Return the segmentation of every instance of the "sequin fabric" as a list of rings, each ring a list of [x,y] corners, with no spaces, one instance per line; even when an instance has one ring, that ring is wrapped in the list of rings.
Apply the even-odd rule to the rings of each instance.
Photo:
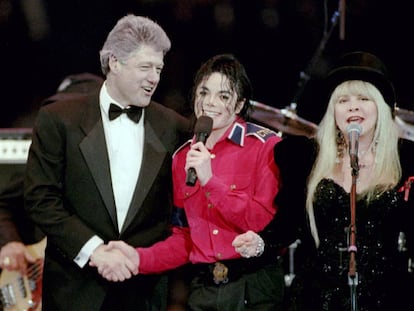
[[[313,263],[316,272],[313,276],[313,283],[318,289],[314,292],[319,295],[321,306],[315,309],[324,310],[351,310],[351,303],[356,303],[359,311],[387,310],[392,304],[392,300],[401,294],[400,286],[404,287],[404,281],[408,276],[406,272],[406,259],[403,253],[399,250],[398,239],[400,232],[404,230],[403,215],[401,209],[402,195],[395,190],[386,192],[377,196],[368,205],[366,200],[356,197],[356,245],[357,249],[355,253],[357,276],[358,282],[350,282],[349,273],[349,256],[350,195],[331,179],[323,179],[317,187],[314,209],[320,240],[320,245],[316,253],[316,257]],[[351,284],[355,284],[356,295],[351,295]]]

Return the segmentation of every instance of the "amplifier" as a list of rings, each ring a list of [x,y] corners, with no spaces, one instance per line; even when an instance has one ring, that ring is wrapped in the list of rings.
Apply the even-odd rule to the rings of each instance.
[[[32,132],[32,128],[0,128],[0,192],[13,180],[17,178],[21,178],[24,174],[26,161],[27,163],[28,152],[31,142]]]
[[[31,142],[32,129],[28,128],[4,128],[0,130],[0,164],[25,164],[28,156],[28,152]]]

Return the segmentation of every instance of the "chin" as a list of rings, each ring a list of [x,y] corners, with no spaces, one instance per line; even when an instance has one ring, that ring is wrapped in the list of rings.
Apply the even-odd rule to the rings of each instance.
[[[144,107],[148,106],[151,101],[151,97],[140,97],[142,98],[139,98],[139,100],[135,101],[140,104],[137,106]]]

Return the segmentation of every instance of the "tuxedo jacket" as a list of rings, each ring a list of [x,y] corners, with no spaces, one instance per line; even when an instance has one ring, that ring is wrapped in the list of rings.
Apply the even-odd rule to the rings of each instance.
[[[115,203],[111,180],[109,161],[99,103],[99,93],[57,102],[41,107],[36,118],[26,169],[24,186],[25,198],[25,208],[31,218],[47,236],[43,281],[43,310],[99,310],[106,294],[119,295],[119,301],[136,309],[147,310],[136,305],[140,298],[146,299],[152,296],[161,275],[144,276],[139,275],[125,282],[113,283],[105,281],[98,273],[96,269],[88,266],[81,268],[73,261],[84,245],[94,235],[101,237],[106,243],[111,240],[122,240],[135,247],[148,246],[165,238],[169,233],[170,214],[172,209],[171,192],[171,163],[173,151],[190,135],[190,125],[187,119],[162,105],[152,102],[145,109],[145,133],[142,165],[127,216],[122,229],[118,231]]]

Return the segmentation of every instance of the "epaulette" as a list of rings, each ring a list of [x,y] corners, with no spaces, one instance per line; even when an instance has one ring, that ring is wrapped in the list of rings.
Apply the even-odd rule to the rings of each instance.
[[[189,144],[191,144],[192,140],[193,139],[190,139],[187,141],[179,147],[178,147],[176,151],[174,152],[172,157],[174,157],[178,152]]]
[[[276,132],[272,130],[262,126],[249,122],[247,122],[247,131],[246,136],[253,135],[259,139],[263,142],[264,142],[270,138],[276,136],[278,136]]]

